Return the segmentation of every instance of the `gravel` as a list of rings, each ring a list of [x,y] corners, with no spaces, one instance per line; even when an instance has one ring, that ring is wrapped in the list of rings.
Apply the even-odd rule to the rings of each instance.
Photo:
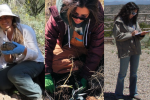
[[[105,100],[114,100],[115,98],[114,96],[116,85],[119,69],[119,60],[118,58],[116,45],[110,44],[105,44],[104,53],[105,54],[104,57],[104,96]],[[146,49],[142,49],[142,55],[140,57],[139,67],[138,70],[137,75],[138,73],[137,87],[138,93],[142,100],[150,100],[150,68],[150,50]],[[124,83],[124,95],[126,95],[126,98],[128,100],[129,98],[127,97],[129,94],[129,67],[127,73]]]
[[[11,96],[10,96],[4,91],[0,91],[0,100],[19,100],[21,99],[17,98],[15,94]]]

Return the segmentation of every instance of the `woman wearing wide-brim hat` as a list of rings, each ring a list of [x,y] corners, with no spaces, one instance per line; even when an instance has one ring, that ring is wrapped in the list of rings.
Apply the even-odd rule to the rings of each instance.
[[[42,98],[42,92],[40,87],[38,84],[34,83],[32,79],[37,76],[41,73],[44,67],[44,59],[38,47],[36,37],[34,30],[30,27],[26,25],[20,24],[20,19],[17,15],[13,14],[10,8],[7,4],[3,4],[1,5],[0,6],[0,46],[1,46],[7,42],[9,42],[16,46],[14,49],[10,50],[0,50],[1,51],[0,60],[0,90],[6,90],[12,88],[12,86],[15,86],[18,90],[20,92],[31,99],[32,100],[41,100]]]

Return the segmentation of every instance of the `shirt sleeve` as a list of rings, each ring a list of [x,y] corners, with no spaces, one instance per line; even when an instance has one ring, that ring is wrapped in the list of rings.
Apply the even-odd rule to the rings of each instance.
[[[24,58],[23,61],[28,60],[35,60],[38,56],[38,47],[36,37],[34,30],[30,27],[26,25],[25,26],[23,30],[24,44],[27,49],[27,53]]]
[[[123,24],[119,22],[115,22],[113,30],[113,34],[116,41],[125,41],[132,38],[132,36],[131,32],[123,32],[121,31],[121,27],[123,27]]]
[[[60,33],[58,30],[57,24],[56,23],[53,17],[51,15],[46,25],[45,30],[45,73],[51,73],[53,71],[52,68],[53,53],[53,51],[55,47],[59,33]]]

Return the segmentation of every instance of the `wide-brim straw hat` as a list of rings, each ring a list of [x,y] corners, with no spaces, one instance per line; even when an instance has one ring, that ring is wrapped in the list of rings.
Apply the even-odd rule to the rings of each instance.
[[[13,16],[18,24],[19,22],[20,24],[20,20],[19,16],[16,15],[12,13],[11,9],[10,8],[7,4],[1,4],[0,7],[0,17],[3,16]]]

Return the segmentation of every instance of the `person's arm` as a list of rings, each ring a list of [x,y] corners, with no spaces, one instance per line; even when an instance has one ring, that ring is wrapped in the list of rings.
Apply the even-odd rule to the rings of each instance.
[[[27,53],[27,49],[26,47],[23,53],[25,56]]]
[[[95,71],[97,68],[99,64],[101,59],[102,59],[102,56],[104,52],[104,23],[100,23],[102,24],[99,24],[99,26],[95,27],[94,32],[91,33],[91,42],[90,42],[88,51],[85,64],[83,67],[81,74],[82,77],[86,79],[87,79],[94,73],[89,71]]]
[[[91,37],[91,41],[89,45],[88,53],[87,54],[85,63],[82,69],[82,72],[80,73],[81,77],[82,77],[87,80],[87,79],[94,73],[89,71],[95,71],[97,68],[99,64],[101,59],[102,59],[102,55],[104,54],[104,22],[100,22],[99,25],[95,26],[96,27],[94,28],[93,29],[93,30],[90,37]],[[101,4],[99,1],[99,13],[100,11],[99,19],[102,20],[100,19],[104,20],[104,12]],[[94,26],[94,25],[91,24],[91,26]]]
[[[59,33],[57,25],[53,17],[51,15],[46,25],[45,30],[45,75],[51,73],[52,71],[52,65],[53,55],[53,51],[55,47],[57,41],[58,35],[60,32]]]
[[[9,63],[13,63],[13,56],[10,54],[6,55],[4,55],[4,57],[5,61]]]
[[[46,90],[51,92],[52,94],[55,90],[55,88],[52,77],[51,76],[52,71],[53,73],[52,67],[53,55],[53,51],[55,47],[57,40],[59,32],[58,29],[57,25],[53,17],[51,15],[46,25],[45,30],[45,88]]]
[[[117,22],[115,22],[113,30],[113,34],[116,41],[125,41],[132,38],[132,34],[133,36],[132,32],[123,32],[122,33],[121,28],[123,28],[123,23]]]
[[[24,34],[23,32],[24,42],[25,48],[23,53],[21,53],[25,56],[23,60],[23,61],[28,60],[35,60],[38,56],[38,44],[37,43],[35,31],[30,27],[26,25],[23,25],[23,30]]]

